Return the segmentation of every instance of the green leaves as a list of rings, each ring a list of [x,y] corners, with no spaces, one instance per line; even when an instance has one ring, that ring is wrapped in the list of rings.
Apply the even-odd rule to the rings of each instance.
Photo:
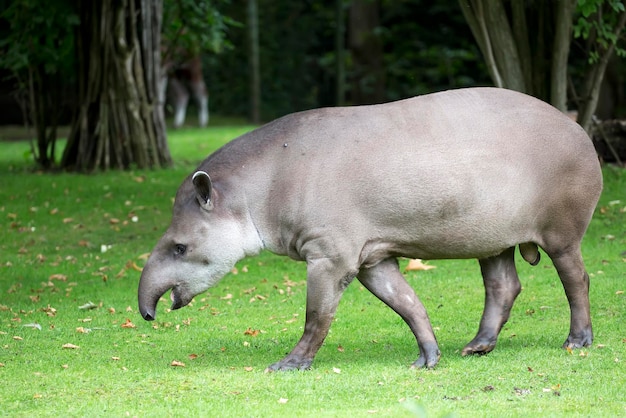
[[[71,68],[73,49],[73,29],[79,23],[79,19],[69,0],[57,0],[42,2],[35,0],[18,0],[10,2],[7,8],[0,14],[0,18],[10,30],[5,30],[0,37],[0,67],[6,68],[12,71],[20,71],[30,66],[42,66],[47,74],[65,71]]]
[[[206,1],[198,2],[194,0],[165,0],[163,6],[163,24],[162,35],[164,43],[170,48],[183,49],[193,55],[203,51],[218,53],[227,48],[232,48],[231,44],[226,38],[229,26],[236,26],[238,23],[222,14],[219,9],[229,2],[228,0]]]
[[[601,52],[607,50],[611,45],[615,46],[616,53],[620,56],[626,56],[626,50],[618,45],[623,30],[620,30],[620,19],[623,13],[626,13],[626,7],[623,1],[619,0],[578,0],[577,12],[581,15],[577,20],[574,26],[574,37],[592,41],[588,59],[590,64],[597,62],[600,58]]]

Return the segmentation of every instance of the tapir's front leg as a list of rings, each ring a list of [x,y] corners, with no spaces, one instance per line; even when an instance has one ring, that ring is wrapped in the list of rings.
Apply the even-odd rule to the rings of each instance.
[[[351,273],[348,269],[339,267],[337,260],[323,259],[318,259],[307,262],[307,289],[306,320],[303,335],[297,344],[289,354],[280,361],[269,366],[267,371],[281,371],[298,369],[302,370],[309,369],[316,354],[327,335],[337,307],[343,292],[352,279],[356,276],[356,272]]]

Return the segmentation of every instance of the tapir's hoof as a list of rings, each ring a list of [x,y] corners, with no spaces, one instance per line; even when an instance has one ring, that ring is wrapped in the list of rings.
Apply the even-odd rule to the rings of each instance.
[[[287,359],[287,358],[280,361],[269,366],[265,371],[266,373],[270,372],[279,371],[304,370],[309,370],[311,367],[312,359]]]
[[[426,368],[431,369],[435,367],[438,363],[441,357],[441,353],[436,343],[430,344],[420,348],[420,354],[418,358],[409,368]]]
[[[466,345],[461,352],[461,356],[474,355],[483,355],[487,354],[493,350],[496,345],[496,341],[487,340],[479,339],[475,339]]]
[[[592,345],[593,339],[593,335],[590,329],[576,336],[570,334],[565,342],[564,341],[563,348],[568,349],[580,348]]]

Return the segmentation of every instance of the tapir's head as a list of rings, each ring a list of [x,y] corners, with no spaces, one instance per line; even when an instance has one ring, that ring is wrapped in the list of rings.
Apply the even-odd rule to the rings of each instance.
[[[260,248],[254,248],[259,241],[258,234],[252,233],[246,212],[229,203],[221,191],[214,187],[208,174],[203,171],[198,171],[190,178],[186,179],[179,189],[174,203],[172,223],[153,250],[142,272],[138,290],[139,311],[145,320],[154,320],[156,313],[156,305],[161,296],[171,289],[172,309],[177,309],[187,305],[193,297],[207,290],[232,269],[236,262],[249,253],[257,252]]]

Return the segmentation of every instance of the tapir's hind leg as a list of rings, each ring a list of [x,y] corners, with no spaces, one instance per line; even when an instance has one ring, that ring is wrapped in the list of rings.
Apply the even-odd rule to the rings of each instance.
[[[400,272],[396,258],[389,258],[373,267],[361,269],[357,277],[364,286],[382,301],[400,315],[409,326],[416,337],[420,352],[417,360],[413,363],[412,367],[423,367],[432,368],[439,362],[440,352],[425,308],[411,287]]]
[[[585,270],[579,245],[574,248],[555,254],[548,253],[552,260],[556,268],[564,288],[570,307],[571,320],[570,325],[570,332],[568,337],[563,345],[564,348],[578,348],[591,345],[593,340],[590,312],[589,294],[589,276]]]
[[[485,288],[485,305],[478,332],[474,339],[463,348],[462,355],[477,354],[486,354],[494,349],[499,332],[508,319],[514,302],[521,290],[521,285],[515,268],[514,257],[515,248],[513,247],[496,256],[479,260]]]

